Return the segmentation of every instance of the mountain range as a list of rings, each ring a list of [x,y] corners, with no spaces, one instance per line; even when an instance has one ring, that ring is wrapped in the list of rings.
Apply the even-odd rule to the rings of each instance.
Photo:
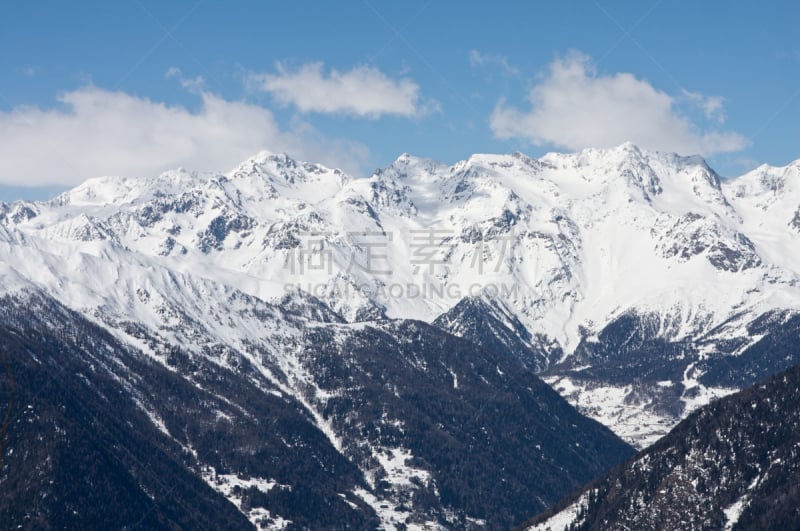
[[[451,166],[405,154],[367,179],[264,151],[225,174],[201,174],[181,169],[155,176],[91,179],[49,201],[0,203],[0,308],[7,317],[5,392],[15,398],[7,413],[7,449],[0,482],[15,486],[2,496],[0,512],[16,522],[59,527],[101,522],[113,526],[135,525],[130,512],[111,506],[102,514],[88,510],[90,493],[110,485],[135,507],[148,507],[148,526],[215,527],[215,519],[273,527],[508,527],[549,506],[583,484],[660,438],[696,409],[800,362],[794,346],[800,332],[800,162],[781,168],[763,166],[737,178],[721,179],[702,158],[650,152],[626,143],[616,148],[530,158],[524,155],[475,155]],[[67,488],[65,478],[86,476],[86,485]],[[25,442],[36,439],[48,442],[26,453]],[[37,458],[61,456],[44,469]],[[187,518],[185,507],[207,507]],[[36,393],[42,380],[57,382]]]

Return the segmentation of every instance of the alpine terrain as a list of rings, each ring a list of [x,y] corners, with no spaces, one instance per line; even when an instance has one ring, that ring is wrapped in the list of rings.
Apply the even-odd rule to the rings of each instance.
[[[0,519],[26,527],[173,527],[368,528],[507,528],[542,510],[657,440],[696,409],[800,362],[795,346],[800,327],[800,161],[783,168],[764,166],[735,179],[723,180],[700,157],[648,152],[628,143],[616,148],[530,158],[524,155],[475,155],[452,166],[404,154],[366,179],[273,153],[261,152],[226,174],[200,174],[181,169],[154,176],[91,179],[47,202],[0,203],[0,292],[3,412]]]

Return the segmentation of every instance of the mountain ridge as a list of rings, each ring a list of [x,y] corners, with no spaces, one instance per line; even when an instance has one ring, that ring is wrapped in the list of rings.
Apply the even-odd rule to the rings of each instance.
[[[48,202],[0,204],[8,267],[77,309],[90,309],[106,296],[91,288],[79,293],[71,284],[91,286],[96,279],[58,272],[58,263],[71,263],[87,272],[104,270],[106,289],[115,294],[113,264],[131,263],[143,270],[197,277],[231,286],[259,299],[277,301],[288,291],[305,290],[350,322],[384,316],[433,322],[466,298],[492,296],[512,313],[519,326],[497,334],[535,337],[542,349],[536,369],[576,391],[568,396],[575,405],[592,400],[591,382],[576,377],[582,363],[612,363],[601,356],[585,357],[587,346],[626,315],[647,316],[647,337],[685,345],[686,359],[672,358],[659,375],[653,372],[649,387],[667,381],[689,393],[685,384],[673,375],[697,372],[707,357],[727,352],[730,342],[741,343],[732,356],[748,347],[747,326],[772,311],[797,311],[800,298],[800,231],[791,223],[800,218],[800,177],[797,162],[782,168],[761,167],[734,180],[722,180],[701,157],[647,152],[629,143],[608,150],[589,149],[575,154],[549,153],[535,160],[520,153],[505,155],[477,154],[452,166],[406,154],[368,178],[355,179],[322,165],[296,161],[287,155],[261,152],[225,174],[200,175],[181,169],[144,180],[109,178],[90,180]],[[630,398],[636,374],[615,381],[593,379]],[[660,420],[653,425],[673,424],[680,418],[652,411]],[[680,399],[686,411],[699,402],[687,393]],[[698,396],[713,396],[730,391],[707,389]],[[146,278],[127,275],[127,283],[147,282]],[[672,405],[660,404],[656,409],[676,411]],[[647,440],[664,432],[660,427]]]

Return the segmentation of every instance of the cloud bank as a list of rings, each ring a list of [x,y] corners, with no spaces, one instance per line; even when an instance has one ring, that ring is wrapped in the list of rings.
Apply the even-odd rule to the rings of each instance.
[[[106,175],[148,176],[181,166],[202,171],[227,171],[243,160],[261,150],[284,151],[298,158],[341,168],[352,173],[359,173],[367,158],[368,151],[362,144],[327,138],[305,123],[297,121],[287,129],[281,129],[269,110],[257,105],[241,101],[229,101],[208,92],[200,92],[201,104],[196,111],[180,105],[168,105],[125,93],[89,86],[59,95],[60,108],[44,109],[33,106],[20,106],[9,112],[0,112],[0,185],[23,186],[74,185],[90,177]]]
[[[606,76],[599,75],[587,56],[577,53],[572,53],[551,63],[547,72],[530,90],[528,97],[531,107],[525,111],[509,106],[502,99],[496,106],[490,118],[490,126],[495,136],[502,139],[521,139],[535,146],[549,145],[574,150],[590,147],[613,147],[629,140],[646,149],[708,155],[741,150],[748,145],[747,139],[735,132],[716,129],[724,119],[721,99],[688,92],[683,95],[692,103],[699,106],[714,122],[714,126],[703,129],[679,111],[679,100],[627,72]]]

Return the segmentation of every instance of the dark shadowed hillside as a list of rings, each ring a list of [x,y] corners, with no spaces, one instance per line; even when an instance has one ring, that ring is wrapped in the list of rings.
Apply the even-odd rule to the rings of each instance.
[[[604,529],[729,529],[737,530],[798,529],[800,523],[800,365],[770,378],[762,383],[703,407],[683,421],[663,439],[605,477],[559,504],[555,512],[547,513],[531,521],[531,529],[599,530]]]

